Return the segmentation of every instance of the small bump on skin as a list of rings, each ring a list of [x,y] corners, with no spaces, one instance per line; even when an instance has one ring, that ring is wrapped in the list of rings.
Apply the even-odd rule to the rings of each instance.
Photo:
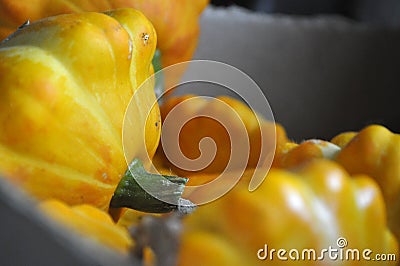
[[[145,45],[147,45],[148,41],[149,41],[150,35],[146,33],[142,33],[142,38]]]
[[[107,173],[103,173],[102,176],[105,181],[108,177]]]

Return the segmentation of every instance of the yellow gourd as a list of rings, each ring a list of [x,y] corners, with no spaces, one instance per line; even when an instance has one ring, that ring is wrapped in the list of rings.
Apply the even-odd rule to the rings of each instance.
[[[383,193],[386,202],[389,224],[396,236],[400,239],[400,227],[399,223],[400,213],[400,135],[392,132],[383,126],[379,125],[371,125],[364,128],[353,137],[337,156],[336,161],[342,165],[350,174],[365,174],[371,176],[379,185]]]
[[[252,192],[248,192],[247,185],[251,172],[246,172],[241,182],[229,193],[213,202],[200,207],[184,220],[185,229],[182,239],[179,265],[219,265],[224,262],[228,265],[338,265],[379,265],[377,261],[353,260],[330,260],[327,253],[323,260],[311,259],[300,259],[304,249],[314,249],[319,258],[323,249],[331,247],[338,250],[357,249],[361,253],[365,249],[371,249],[371,258],[377,254],[393,254],[398,257],[398,243],[387,227],[385,204],[378,185],[368,176],[351,176],[337,163],[323,159],[316,159],[291,170],[272,168],[259,188]],[[287,261],[279,260],[276,253],[280,249],[285,249]],[[299,251],[299,260],[290,259],[288,252],[292,249]],[[207,249],[207,238],[211,244],[218,252],[201,252]],[[192,176],[191,178],[205,179],[210,178],[211,174]],[[386,261],[384,265],[397,265],[392,256],[392,261]],[[271,260],[271,249],[276,250]],[[196,191],[189,197],[197,197]],[[346,241],[347,246],[338,247]],[[232,171],[232,176],[238,175]],[[297,254],[291,253],[294,258]]]
[[[144,191],[136,184],[134,193],[128,193],[124,187],[119,183],[122,177],[130,176],[127,165],[133,160],[131,167],[148,182],[152,182],[154,175],[149,178],[137,158],[142,160],[151,159],[156,150],[160,135],[160,116],[151,81],[139,90],[139,86],[153,73],[152,59],[157,43],[155,30],[150,22],[141,12],[128,8],[109,11],[105,14],[92,12],[55,16],[38,21],[19,30],[0,46],[0,173],[7,178],[39,199],[55,198],[70,204],[89,204],[107,210],[114,193],[120,197],[128,195],[123,205],[134,205],[147,211],[152,211]],[[115,200],[112,207],[121,207]],[[124,129],[124,144],[122,137]]]

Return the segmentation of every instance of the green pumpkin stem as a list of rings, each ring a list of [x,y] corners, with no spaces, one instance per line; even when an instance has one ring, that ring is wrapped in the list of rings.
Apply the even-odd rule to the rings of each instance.
[[[157,213],[166,213],[176,210],[179,212],[184,214],[189,213],[194,209],[195,205],[188,200],[182,198],[182,194],[188,179],[175,176],[166,176],[147,172],[144,168],[142,162],[138,159],[134,159],[125,174],[120,181],[115,191],[110,203],[110,208],[118,208],[125,207],[144,212]],[[144,187],[149,186],[156,191],[159,198],[168,199],[167,203],[149,194],[140,184]]]

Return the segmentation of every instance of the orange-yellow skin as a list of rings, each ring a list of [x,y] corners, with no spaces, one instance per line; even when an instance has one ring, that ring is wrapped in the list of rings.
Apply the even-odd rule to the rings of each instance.
[[[208,5],[209,0],[105,0],[37,0],[33,1],[29,0],[0,0],[0,39],[3,39],[18,28],[18,27],[27,20],[35,21],[42,18],[55,15],[69,13],[73,13],[85,11],[94,11],[99,12],[117,8],[128,7],[140,10],[151,21],[155,28],[159,39],[158,46],[162,53],[162,63],[164,67],[177,63],[190,60],[197,45],[199,33],[199,17],[204,8]]]
[[[363,249],[368,248],[375,253],[394,253],[398,259],[398,243],[387,227],[384,201],[378,185],[368,176],[351,176],[337,163],[322,159],[315,159],[291,171],[273,168],[259,188],[252,192],[248,191],[247,182],[251,175],[246,172],[241,182],[230,192],[213,202],[199,207],[195,212],[184,220],[185,230],[183,234],[179,259],[179,265],[336,265],[367,265],[364,261],[331,261],[326,255],[323,261],[308,260],[292,261],[279,261],[275,255],[273,260],[257,260],[257,251],[267,244],[269,249],[296,249],[300,250],[313,248],[318,252],[325,248],[338,248],[336,242],[339,237],[344,237],[348,242],[347,248]],[[396,265],[395,261],[387,261],[384,265]],[[202,179],[212,175],[199,175],[195,177]],[[371,261],[368,265],[382,265]]]
[[[344,148],[357,134],[357,132],[344,132],[337,135],[333,138],[332,138],[330,142],[337,145],[338,146],[342,148]]]
[[[14,37],[0,46],[0,173],[14,183],[22,187],[39,199],[56,198],[71,204],[90,204],[106,210],[114,191],[127,166],[123,151],[122,133],[125,110],[138,87],[154,71],[151,62],[156,46],[156,36],[154,28],[141,12],[131,9],[120,9],[104,14],[91,12],[56,16],[33,24],[16,33]],[[133,98],[133,107],[125,125],[132,140],[126,148],[132,157],[140,157],[147,152],[151,158],[158,144],[160,135],[159,110],[156,104],[147,118],[147,113],[155,102],[153,87],[149,86],[140,91],[140,97]],[[145,43],[142,37],[146,33],[149,37]],[[146,131],[145,147],[142,145]]]
[[[268,151],[280,150],[288,140],[284,129],[278,124],[266,121],[256,116],[250,108],[240,101],[230,97],[224,96],[220,96],[214,99],[204,98],[193,95],[183,95],[185,96],[169,97],[160,107],[161,115],[163,120],[178,106],[183,102],[185,108],[176,115],[180,116],[170,119],[171,123],[175,121],[191,119],[184,125],[179,133],[179,145],[182,153],[188,158],[195,159],[200,156],[199,144],[202,139],[206,138],[210,138],[216,143],[216,155],[212,162],[204,169],[197,171],[187,171],[172,163],[165,158],[159,160],[164,161],[164,167],[169,167],[178,174],[183,176],[192,175],[198,173],[220,173],[226,168],[231,156],[232,143],[231,138],[233,132],[238,135],[240,140],[248,139],[248,145],[241,141],[233,144],[242,146],[243,159],[246,155],[246,150],[250,151],[248,152],[247,168],[256,167],[259,162],[266,158],[260,158],[261,150]],[[173,129],[181,125],[175,124],[165,126],[164,123],[163,128],[164,136],[169,136],[168,131],[170,126]],[[165,141],[173,141],[176,136],[172,133],[170,139],[166,137]],[[162,156],[162,150],[160,146],[156,156]],[[229,109],[222,109],[221,103],[227,105]],[[203,116],[201,116],[205,113],[213,118]],[[221,123],[216,121],[222,117]],[[244,131],[238,130],[242,127]],[[190,103],[185,104],[186,100]],[[171,152],[171,149],[165,152]],[[261,142],[261,134],[263,138]]]
[[[389,224],[396,235],[400,240],[400,226],[399,222],[400,214],[400,135],[392,132],[383,126],[377,125],[371,125],[361,130],[357,135],[355,135],[351,140],[342,150],[337,156],[336,161],[342,165],[348,171],[352,174],[365,174],[374,178],[379,185],[385,198],[389,220]]]
[[[92,240],[100,244],[127,255],[134,243],[133,240],[130,236],[128,231],[125,227],[115,224],[111,218],[107,213],[92,206],[84,204],[84,205],[69,206],[62,202],[57,200],[48,200],[40,203],[39,208],[44,214],[81,236]]]

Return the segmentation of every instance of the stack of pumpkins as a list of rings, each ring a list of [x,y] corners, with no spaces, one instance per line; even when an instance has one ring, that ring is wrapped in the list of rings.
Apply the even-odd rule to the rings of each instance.
[[[111,200],[127,170],[122,137],[123,128],[128,127],[133,135],[129,148],[132,159],[148,154],[161,172],[173,173],[188,178],[187,186],[205,183],[214,179],[223,171],[229,158],[230,140],[221,126],[201,117],[195,118],[180,134],[180,147],[185,155],[198,150],[198,143],[189,141],[206,137],[218,139],[216,156],[210,167],[194,172],[181,169],[167,159],[160,145],[161,121],[178,103],[190,98],[197,98],[187,111],[188,116],[213,104],[213,100],[206,100],[190,95],[168,98],[159,109],[151,85],[134,98],[135,93],[143,82],[154,73],[152,59],[157,45],[162,54],[162,66],[167,66],[190,59],[196,47],[199,29],[198,18],[208,0],[152,1],[129,0],[123,1],[55,1],[33,5],[25,1],[0,1],[0,33],[5,40],[0,44],[0,174],[13,184],[24,189],[38,201],[38,209],[81,235],[103,244],[126,257],[136,244],[126,229],[136,224],[143,210],[150,211],[143,196],[137,211],[109,209]],[[290,140],[282,126],[262,119],[240,101],[227,97],[218,97],[243,121],[249,141],[250,152],[246,170],[227,174],[242,177],[235,187],[221,198],[201,206],[184,218],[180,250],[176,260],[179,265],[294,265],[364,265],[368,258],[374,263],[386,259],[385,265],[395,265],[398,254],[400,203],[400,136],[379,125],[371,125],[358,132],[345,132],[328,141],[310,140],[299,143]],[[258,165],[264,144],[270,141],[276,150],[265,179],[255,191],[249,192],[248,183]],[[321,257],[330,246],[345,254],[360,250],[360,258]],[[302,250],[316,250],[315,257],[302,258]],[[128,105],[133,105],[133,112],[128,120],[123,118]],[[202,191],[193,190],[187,197],[201,196]],[[28,18],[34,22],[18,29]],[[171,210],[163,207],[156,212]]]

